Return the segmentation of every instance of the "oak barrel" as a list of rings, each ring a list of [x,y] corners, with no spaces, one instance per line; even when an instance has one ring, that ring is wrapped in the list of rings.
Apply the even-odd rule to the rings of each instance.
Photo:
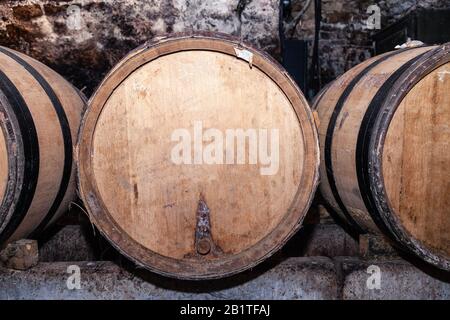
[[[317,98],[314,107],[320,120],[319,137],[321,148],[321,192],[336,214],[359,233],[374,232],[383,232],[399,247],[415,254],[424,260],[444,270],[450,270],[450,62],[450,44],[440,46],[426,46],[404,49],[377,56],[355,67],[340,77]]]
[[[75,197],[75,168],[73,158],[73,150],[85,101],[81,94],[59,75],[41,63],[23,54],[4,47],[0,47],[0,195],[1,199],[0,216],[0,246],[14,240],[29,237],[35,237],[68,208],[69,202]]]
[[[142,46],[123,59],[107,76],[91,99],[80,130],[78,152],[80,192],[92,221],[104,235],[119,251],[139,265],[167,276],[186,279],[204,279],[224,277],[252,267],[278,250],[299,227],[311,202],[318,180],[319,153],[317,135],[311,112],[304,97],[287,73],[267,55],[224,35],[195,34],[167,38]]]

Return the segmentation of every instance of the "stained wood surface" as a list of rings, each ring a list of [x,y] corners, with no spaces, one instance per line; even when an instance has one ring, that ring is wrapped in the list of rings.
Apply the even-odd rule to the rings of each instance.
[[[321,171],[321,187],[322,195],[344,221],[358,233],[385,233],[399,247],[412,252],[431,264],[446,270],[450,268],[450,234],[449,230],[450,216],[449,203],[450,199],[449,158],[448,148],[449,98],[447,93],[450,55],[448,45],[414,48],[392,52],[371,59],[353,68],[330,85],[315,103],[320,122],[319,135],[322,154]]]
[[[333,209],[334,213],[337,213],[341,219],[345,220],[347,219],[337,202],[332,192],[328,178],[328,172],[325,160],[325,144],[328,132],[329,124],[336,105],[346,89],[357,75],[370,65],[382,57],[381,55],[370,59],[354,67],[334,81],[323,94],[321,98],[315,101],[315,105],[313,107],[317,112],[320,124],[318,128],[321,161],[320,164],[320,172],[321,178],[320,189],[321,193]],[[363,218],[362,221],[369,221]]]
[[[55,155],[63,155],[63,141],[60,132],[59,122],[53,106],[46,93],[33,76],[21,68],[15,61],[3,54],[0,54],[0,64],[3,72],[5,72],[20,92],[32,115],[39,138],[40,157],[44,158],[40,161],[39,172],[39,178],[35,194],[35,201],[30,207],[29,211],[32,222],[27,227],[25,233],[29,233],[39,222],[50,208],[51,204],[49,197],[57,193],[60,184],[54,182],[61,180],[64,157]],[[45,157],[45,153],[49,153],[50,157]]]
[[[251,48],[243,47],[232,41],[206,37],[194,39],[172,39],[143,51],[138,49],[118,65],[106,79],[92,100],[82,128],[79,153],[81,193],[86,202],[93,221],[120,251],[145,267],[170,276],[195,279],[220,277],[240,271],[257,263],[280,247],[301,223],[312,198],[317,178],[318,148],[312,116],[304,98],[292,82],[274,63]],[[279,133],[279,150],[278,169],[271,175],[262,174],[261,169],[270,165],[249,162],[249,140],[245,149],[245,163],[238,164],[236,154],[231,164],[210,163],[176,164],[170,156],[178,142],[170,138],[177,129],[186,129],[194,140],[194,125],[200,122],[204,130],[226,137],[226,130],[268,130],[268,141],[257,139],[270,149],[274,129]],[[196,241],[196,231],[198,227],[199,205],[204,203],[207,207],[214,251],[200,256]],[[235,48],[249,50],[253,56],[253,64],[236,57]],[[199,143],[204,150],[211,147],[212,138]],[[226,156],[227,148],[225,143],[219,146]],[[190,158],[194,161],[195,153],[192,149]]]
[[[4,195],[6,187],[8,180],[8,157],[6,143],[5,136],[2,130],[0,128],[0,199],[2,199]]]
[[[64,113],[67,118],[73,148],[74,148],[78,137],[78,133],[81,120],[82,114],[86,107],[86,97],[60,75],[40,62],[19,52],[15,53],[25,60],[36,70],[43,76],[50,85],[64,109]],[[74,152],[72,152],[72,169],[70,173],[70,178],[65,195],[61,202],[59,208],[54,216],[49,222],[50,225],[57,220],[63,212],[67,211],[70,204],[76,197],[76,166],[74,156]],[[46,159],[49,157],[58,157],[63,160],[64,154],[59,153],[51,155],[48,153],[44,155],[43,162],[48,166],[52,165]],[[24,231],[33,229],[38,220],[33,221],[31,220],[23,224]],[[49,120],[42,117],[38,116],[35,121],[41,121],[48,124]],[[59,131],[58,135],[62,136],[61,125],[59,121],[53,125],[59,125]],[[51,144],[59,140],[55,137],[50,137]],[[53,166],[53,178],[57,178],[55,170]],[[20,228],[15,236],[20,239]],[[60,180],[53,180],[55,184],[60,185]],[[45,150],[47,153],[50,149]]]
[[[373,221],[364,202],[359,186],[356,167],[356,154],[357,142],[362,121],[370,104],[374,97],[389,77],[404,64],[419,55],[430,50],[430,47],[425,47],[399,52],[390,58],[388,53],[368,60],[351,69],[333,83],[316,103],[316,107],[320,120],[319,135],[321,150],[321,193],[343,220],[348,220],[347,216],[342,212],[342,208],[337,204],[335,196],[332,191],[328,179],[329,172],[332,172],[337,193],[346,211],[362,230],[374,232],[379,232],[378,228]],[[325,148],[330,148],[325,144],[332,115],[338,112],[335,125],[332,130],[331,159],[332,169],[328,168],[325,159],[326,152]],[[343,103],[339,112],[334,110],[339,102]],[[355,83],[351,82],[361,74],[363,76]],[[343,101],[342,99],[343,94],[350,89]]]
[[[75,196],[75,165],[70,166],[68,173],[70,180],[66,189],[62,184],[64,167],[67,160],[73,164],[71,149],[75,143],[82,112],[85,104],[81,95],[63,78],[41,63],[21,53],[2,47],[0,54],[0,69],[9,80],[23,101],[32,118],[32,123],[36,129],[38,143],[32,147],[38,151],[39,163],[39,174],[32,200],[23,218],[19,219],[20,223],[16,226],[14,232],[5,242],[17,240],[30,235],[39,227],[46,227],[40,223],[47,224],[56,219],[62,212],[66,211],[70,202]],[[18,194],[23,188],[23,169],[12,168],[6,169],[7,159],[16,158],[19,167],[24,168],[25,160],[22,147],[21,136],[30,134],[20,131],[16,122],[4,115],[4,120],[13,130],[5,135],[7,129],[3,128],[3,140],[1,144],[2,156],[0,172],[11,170],[15,170],[14,175],[9,171],[9,184],[16,187],[5,193],[6,186],[2,184],[3,198],[14,199],[10,206],[2,205],[1,210],[2,215],[9,217],[4,221],[0,221],[1,228],[8,226],[12,221],[17,219],[16,207],[22,205],[18,200]],[[21,112],[15,101],[7,101],[4,107],[12,118],[16,112]],[[68,123],[67,127],[62,123],[57,111],[56,99],[60,104]],[[67,129],[73,143],[66,148],[63,135],[62,126]],[[13,139],[18,139],[17,144],[11,144],[10,149],[6,149],[6,142],[10,143]],[[56,198],[61,187],[64,191],[61,201]],[[53,216],[49,215],[50,210],[56,201],[57,205]],[[51,91],[54,96],[54,101],[49,95]],[[0,88],[1,91],[8,88]]]
[[[423,78],[405,97],[395,113],[388,130],[383,151],[383,173],[385,184],[390,203],[397,214],[401,222],[410,235],[430,248],[450,257],[450,117],[450,95],[448,89],[450,85],[450,64],[445,64]]]
[[[389,77],[403,65],[419,55],[431,49],[429,47],[410,50],[395,55],[380,63],[365,74],[352,90],[339,114],[333,134],[333,143],[332,154],[333,168],[336,185],[340,196],[345,206],[349,212],[360,225],[364,226],[366,230],[373,231],[379,231],[367,211],[366,205],[363,199],[359,185],[356,164],[356,153],[361,124],[371,102]]]

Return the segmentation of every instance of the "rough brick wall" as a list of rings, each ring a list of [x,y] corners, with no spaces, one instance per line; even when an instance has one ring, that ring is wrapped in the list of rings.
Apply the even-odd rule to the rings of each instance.
[[[201,30],[206,31],[219,31],[237,36],[274,55],[279,50],[278,35],[278,0],[110,0],[90,0],[56,1],[46,0],[8,1],[0,0],[0,44],[26,53],[49,65],[59,72],[89,95],[108,70],[130,50],[156,36],[169,33]]]
[[[368,6],[376,4],[381,8],[381,28],[386,27],[416,8],[450,8],[450,0],[345,0],[322,0],[322,23],[320,45],[321,75],[323,85],[327,83],[357,64],[365,60],[373,54],[373,44],[371,38],[374,32],[366,28],[367,13]],[[314,40],[314,0],[310,5],[294,30],[286,29],[286,37],[295,39]],[[292,0],[292,14],[286,18],[286,23],[305,7],[309,0]]]
[[[147,40],[163,34],[193,30],[218,31],[238,36],[279,58],[279,0],[273,0],[72,0],[68,1],[56,0],[0,0],[0,44],[22,51],[44,62],[59,72],[89,95],[108,70],[130,50]],[[322,23],[320,52],[321,58],[321,76],[323,85],[332,80],[350,68],[372,55],[372,43],[370,39],[373,32],[364,28],[367,17],[366,11],[370,5],[377,4],[381,9],[382,28],[386,26],[417,7],[445,8],[450,7],[450,0],[322,0]],[[293,32],[288,30],[285,36],[299,39],[312,40],[314,35],[314,11],[312,3]],[[291,16],[295,16],[309,0],[292,0],[293,8]],[[289,23],[289,16],[285,22]]]

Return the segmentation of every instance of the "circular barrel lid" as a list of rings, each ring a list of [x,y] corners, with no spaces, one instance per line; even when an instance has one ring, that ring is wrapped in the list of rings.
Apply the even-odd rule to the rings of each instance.
[[[79,144],[79,176],[81,193],[93,222],[118,250],[138,264],[156,272],[176,278],[193,279],[217,278],[233,274],[255,265],[278,250],[299,227],[310,204],[318,181],[318,146],[316,132],[307,102],[290,77],[269,57],[248,46],[224,36],[191,35],[165,39],[139,48],[130,54],[111,71],[92,98],[81,129]]]

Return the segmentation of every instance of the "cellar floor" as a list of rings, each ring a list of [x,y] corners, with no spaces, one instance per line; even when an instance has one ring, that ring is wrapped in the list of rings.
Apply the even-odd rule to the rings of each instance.
[[[226,279],[200,282],[174,280],[137,268],[125,259],[116,259],[107,244],[86,238],[86,231],[78,225],[70,225],[61,229],[40,247],[38,264],[27,271],[20,271],[0,267],[0,299],[202,299],[345,299],[450,299],[450,275],[427,267],[415,261],[407,260],[395,255],[379,255],[363,254],[355,241],[334,224],[324,223],[310,228],[306,227],[275,256],[253,269]],[[89,261],[99,257],[109,261]]]
[[[130,272],[111,262],[65,262],[41,263],[27,271],[17,271],[6,269],[0,269],[0,299],[190,299],[197,300],[220,299],[345,299],[450,299],[450,283],[431,277],[405,261],[400,260],[378,261],[363,261],[359,259],[346,257],[329,258],[323,257],[300,257],[288,259],[263,272],[259,268],[234,277],[218,281],[198,282],[197,283],[168,279],[146,272]],[[74,281],[74,265],[79,268],[80,282]],[[380,273],[378,280],[376,275],[368,273],[379,268]]]

